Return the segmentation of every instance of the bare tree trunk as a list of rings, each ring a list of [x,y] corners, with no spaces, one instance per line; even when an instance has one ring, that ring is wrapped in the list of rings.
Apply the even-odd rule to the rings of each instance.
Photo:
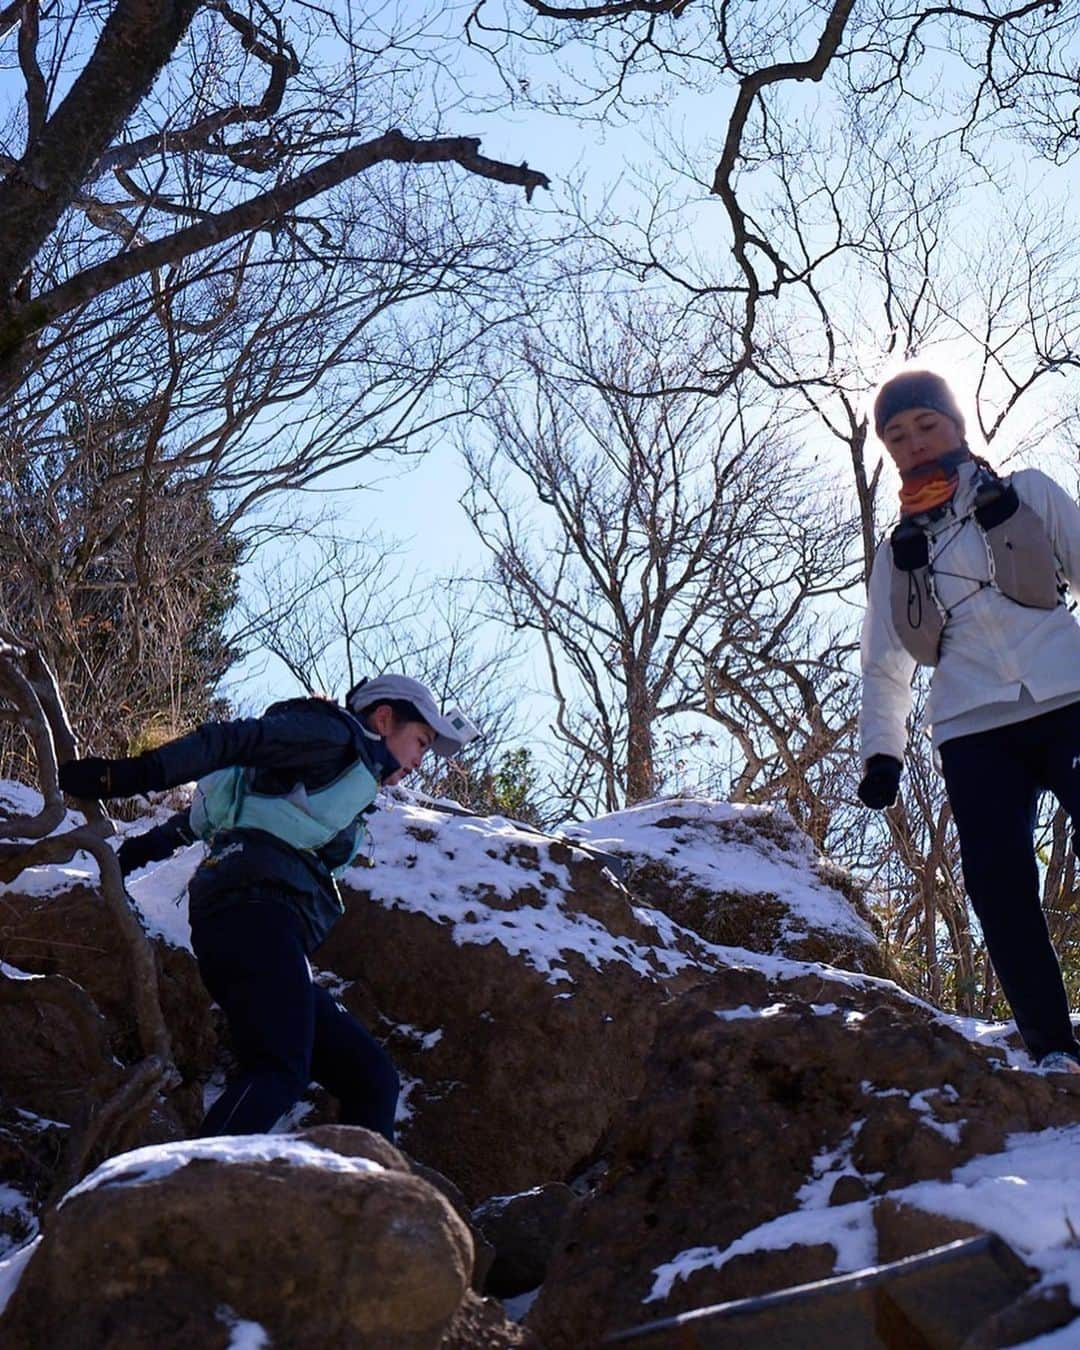
[[[656,795],[657,785],[654,758],[654,742],[653,729],[656,713],[648,692],[643,672],[631,667],[626,680],[627,700],[626,774],[625,800],[628,806],[651,798]]]

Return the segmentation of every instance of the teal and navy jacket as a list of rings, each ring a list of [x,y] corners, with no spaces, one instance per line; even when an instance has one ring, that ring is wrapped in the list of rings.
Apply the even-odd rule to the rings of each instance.
[[[162,785],[171,786],[216,775],[234,766],[241,791],[231,827],[213,830],[197,806],[175,815],[147,835],[161,859],[198,836],[208,837],[209,851],[189,884],[190,917],[194,926],[206,915],[256,899],[272,899],[288,905],[302,919],[308,952],[320,944],[343,911],[334,875],[350,863],[364,834],[363,824],[383,777],[397,767],[381,741],[339,705],[324,700],[301,698],[274,704],[260,717],[208,724],[153,751]]]

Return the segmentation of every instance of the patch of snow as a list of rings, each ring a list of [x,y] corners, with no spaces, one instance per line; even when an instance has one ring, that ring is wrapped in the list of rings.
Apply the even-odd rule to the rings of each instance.
[[[195,1160],[209,1160],[225,1164],[282,1161],[297,1167],[311,1167],[329,1171],[357,1174],[382,1172],[385,1168],[370,1159],[344,1156],[303,1141],[272,1135],[210,1137],[143,1147],[107,1160],[69,1191],[61,1201],[62,1205],[79,1194],[103,1187],[135,1185],[164,1178]]]
[[[965,1221],[999,1235],[1029,1263],[1042,1272],[1044,1284],[1065,1283],[1074,1305],[1080,1306],[1080,1244],[1075,1237],[1080,1230],[1080,1124],[1009,1136],[1002,1152],[974,1158],[956,1170],[948,1181],[916,1183],[895,1194],[895,1198],[920,1209]]]
[[[374,857],[394,865],[352,870],[343,879],[381,904],[422,914],[451,929],[452,940],[459,945],[497,943],[555,982],[573,982],[564,962],[573,953],[598,969],[610,962],[626,963],[646,978],[675,972],[697,963],[664,940],[676,926],[647,910],[660,942],[656,946],[611,933],[600,921],[564,905],[571,884],[568,868],[550,858],[551,841],[504,818],[446,816],[418,806],[405,804],[379,813],[372,828]],[[535,895],[529,904],[503,909],[495,901],[509,901],[528,885]]]
[[[923,1123],[937,1132],[954,1144],[960,1144],[964,1121],[941,1122],[936,1118],[933,1105],[929,1100],[931,1096],[944,1095],[939,1089],[933,1088],[910,1095],[909,1104],[911,1108],[922,1115]],[[952,1101],[957,1095],[954,1088]]]
[[[525,1316],[535,1301],[540,1292],[539,1288],[502,1300],[504,1309],[508,1318],[513,1321],[520,1322]]]
[[[314,1103],[302,1097],[273,1125],[269,1133],[276,1135],[289,1134],[303,1127],[304,1121],[315,1109]]]
[[[67,864],[51,864],[28,868],[10,882],[0,884],[0,895],[11,893],[42,897],[59,893],[75,884],[94,885],[98,876],[97,864],[89,854],[79,850]],[[44,803],[42,796],[37,790],[13,780],[0,780],[0,818],[15,816],[36,816],[42,811]],[[51,831],[48,837],[60,834],[85,824],[85,817],[79,812],[66,810],[61,822]]]
[[[231,1308],[226,1305],[219,1308],[216,1313],[217,1320],[229,1327],[231,1333],[227,1350],[269,1350],[271,1343],[269,1335],[261,1325],[253,1321],[241,1319]]]
[[[21,1278],[26,1266],[42,1239],[38,1236],[16,1251],[0,1261],[0,1315],[2,1315]]]
[[[438,1028],[426,1033],[421,1029],[406,1023],[391,1023],[393,1032],[399,1033],[413,1043],[420,1050],[425,1051],[431,1049],[442,1040],[444,1033],[442,1029]]]
[[[42,975],[29,973],[0,960],[0,971],[5,977],[15,980],[33,980],[46,978]]]
[[[787,1010],[788,1005],[783,1003],[778,1003],[762,1008],[755,1007],[745,1004],[733,1009],[717,1010],[714,1015],[721,1020],[742,1020],[754,1018],[767,1018],[779,1015]]]
[[[405,1126],[413,1119],[414,1111],[411,1102],[411,1098],[416,1089],[423,1086],[423,1081],[419,1078],[405,1074],[398,1069],[400,1086],[395,1113],[395,1126]]]
[[[0,1211],[19,1214],[31,1218],[31,1211],[28,1198],[25,1194],[9,1184],[0,1182]]]
[[[191,950],[187,895],[187,887],[191,877],[205,855],[205,846],[200,842],[180,850],[167,859],[149,866],[126,880],[126,888],[151,936],[158,937],[175,947]]]
[[[211,1077],[204,1082],[202,1093],[202,1104],[204,1116],[224,1091],[227,1085],[224,1073],[220,1070],[215,1070]]]
[[[99,879],[97,864],[90,855],[78,851],[68,864],[51,864],[27,868],[10,882],[0,883],[0,894],[18,894],[44,898],[61,893],[76,885],[94,887]]]
[[[777,895],[788,911],[783,923],[784,936],[791,941],[804,937],[810,929],[852,934],[871,946],[877,939],[871,928],[855,911],[849,901],[817,874],[819,856],[810,840],[796,828],[787,813],[768,807],[745,806],[700,799],[678,799],[647,803],[568,827],[566,836],[610,853],[658,862],[706,891]],[[752,842],[720,832],[716,827],[732,820],[781,822],[790,830],[782,846],[764,832],[752,835]],[[678,826],[659,825],[660,820],[678,819]]]
[[[44,799],[39,791],[17,781],[0,779],[0,818],[9,818],[15,816],[37,817],[44,809]],[[58,834],[85,824],[84,814],[66,808],[63,818],[50,834]]]
[[[846,1175],[862,1177],[851,1161],[851,1153],[858,1136],[865,1124],[865,1119],[853,1122],[844,1138],[835,1149],[822,1151],[813,1160],[811,1165],[812,1175],[797,1192],[796,1197],[801,1209],[823,1209],[828,1207],[833,1187],[839,1178]]]
[[[925,1181],[890,1192],[891,1201],[968,1223],[999,1236],[1042,1275],[1041,1287],[1064,1284],[1074,1305],[1080,1306],[1080,1161],[1080,1124],[1009,1136],[1001,1153],[976,1157],[955,1170],[947,1181]],[[830,1208],[818,1208],[820,1197],[811,1180],[800,1193],[806,1207],[760,1225],[724,1249],[703,1246],[687,1249],[654,1269],[654,1284],[645,1302],[666,1298],[677,1281],[705,1268],[720,1268],[740,1252],[783,1249],[798,1244],[829,1243],[837,1250],[837,1273],[873,1266],[876,1256],[873,1220],[874,1199]],[[1076,1343],[1076,1326],[1070,1326],[1062,1340],[1056,1332],[1024,1345],[1073,1347]]]
[[[841,1272],[855,1271],[873,1264],[876,1251],[876,1240],[870,1202],[859,1202],[830,1208],[801,1210],[781,1216],[756,1227],[722,1250],[716,1247],[695,1247],[681,1252],[674,1260],[655,1267],[653,1288],[642,1301],[646,1303],[666,1298],[678,1280],[685,1279],[701,1269],[720,1269],[737,1255],[764,1250],[784,1250],[796,1245],[832,1244],[836,1251],[835,1271]]]
[[[15,1187],[5,1183],[0,1183],[0,1213],[11,1216],[14,1221],[12,1228],[16,1231],[0,1235],[0,1256],[7,1256],[16,1246],[20,1247],[39,1232],[39,1226],[29,1197]]]
[[[477,1208],[482,1208],[486,1216],[496,1216],[501,1214],[511,1203],[523,1197],[540,1195],[543,1190],[543,1186],[537,1186],[522,1191],[498,1195],[493,1195],[485,1198]]]
[[[313,979],[315,984],[324,989],[336,999],[340,1000],[347,993],[353,982],[342,978],[331,970],[313,969]]]
[[[41,1132],[51,1129],[67,1130],[71,1127],[66,1123],[50,1119],[25,1109],[16,1107],[15,1112],[31,1129]]]

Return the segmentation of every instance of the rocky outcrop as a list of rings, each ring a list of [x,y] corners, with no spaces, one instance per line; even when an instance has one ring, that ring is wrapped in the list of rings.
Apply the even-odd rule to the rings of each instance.
[[[312,1128],[221,1154],[211,1140],[114,1158],[52,1212],[0,1326],[0,1342],[88,1347],[227,1347],[257,1328],[286,1345],[588,1348],[606,1332],[719,1300],[745,1297],[911,1254],[992,1225],[993,1208],[968,1202],[997,1152],[1029,1132],[1080,1122],[1078,1083],[1032,1076],[1002,1030],[945,1018],[879,976],[887,970],[857,888],[819,856],[780,813],[701,802],[658,803],[574,828],[572,840],[547,839],[505,820],[462,817],[404,800],[375,817],[376,869],[351,871],[343,888],[347,913],[317,956],[317,978],[384,1040],[403,1074],[402,1155],[372,1135],[335,1125],[334,1102],[318,1091],[293,1117]],[[86,874],[73,868],[6,887],[1,953],[0,994],[17,1035],[0,1044],[0,1250],[31,1235],[53,1183],[64,1136],[135,1051],[122,949]],[[195,851],[129,885],[155,945],[162,998],[184,1083],[157,1102],[134,1142],[107,1136],[112,1149],[192,1134],[211,1071],[220,1076],[227,1052],[189,952],[175,899]],[[1000,1326],[1057,1326],[1072,1317],[1067,1280],[1046,1280]],[[539,1284],[525,1329],[505,1317],[495,1293],[523,1309]],[[626,885],[613,878],[597,848],[622,857]]]
[[[892,978],[898,974],[879,947],[880,932],[858,881],[823,857],[784,811],[770,807],[737,806],[696,800],[674,800],[637,807],[573,827],[569,836],[619,857],[624,865],[624,879],[637,900],[660,910],[710,943]]]
[[[623,1101],[639,1091],[645,1051],[652,1041],[658,1009],[678,990],[689,987],[711,961],[704,943],[636,905],[596,860],[557,842],[537,840],[507,824],[475,823],[470,830],[459,819],[418,811],[393,824],[405,837],[394,844],[405,865],[386,871],[352,872],[344,889],[346,913],[317,956],[339,979],[338,996],[361,1017],[375,1007],[390,1026],[387,1043],[409,1083],[402,1139],[409,1151],[452,1176],[473,1203],[489,1195],[517,1192],[564,1176],[593,1146]],[[379,843],[392,826],[383,820]]]
[[[543,1283],[562,1230],[575,1201],[574,1192],[562,1183],[551,1183],[516,1195],[491,1197],[473,1211],[472,1220],[493,1250],[494,1257],[484,1287],[500,1297],[514,1296],[539,1288]]]
[[[91,1035],[92,1024],[105,1036],[109,1054],[123,1062],[138,1057],[138,1048],[131,985],[131,969],[112,918],[98,895],[79,881],[46,894],[19,891],[17,886],[6,887],[0,917],[0,955],[21,973],[62,978],[79,989],[86,1016],[75,1019],[70,1034],[37,1038],[50,1044],[65,1058]],[[209,1000],[190,952],[157,939],[153,944],[162,1007],[170,1031],[175,1061],[183,1081],[180,1089],[171,1093],[168,1113],[160,1113],[152,1138],[177,1137],[194,1130],[202,1116],[201,1087],[213,1068],[218,1045]],[[0,1094],[23,1101],[0,1055]],[[89,1082],[86,1072],[75,1071],[75,1082]],[[31,1107],[47,1115],[54,1113],[45,1108]],[[69,1120],[61,1108],[58,1119]],[[42,1082],[54,1076],[44,1071]]]
[[[46,1224],[3,1323],[6,1343],[83,1350],[90,1346],[227,1345],[221,1310],[263,1328],[272,1343],[308,1350],[436,1350],[465,1300],[473,1258],[468,1230],[442,1195],[410,1172],[406,1161],[379,1137],[342,1128],[323,1134],[200,1141],[139,1150],[107,1163],[67,1196]]]
[[[753,972],[725,971],[671,1005],[661,1019],[641,1094],[620,1116],[597,1150],[594,1193],[575,1208],[529,1321],[551,1350],[573,1350],[595,1344],[603,1333],[688,1310],[827,1278],[836,1272],[920,1252],[977,1229],[922,1213],[915,1183],[947,1178],[971,1157],[1001,1149],[1007,1134],[1080,1121],[1080,1083],[1009,1071],[1002,1055],[977,1047],[935,1018],[932,1011],[878,988],[858,988],[817,977],[776,984]]]

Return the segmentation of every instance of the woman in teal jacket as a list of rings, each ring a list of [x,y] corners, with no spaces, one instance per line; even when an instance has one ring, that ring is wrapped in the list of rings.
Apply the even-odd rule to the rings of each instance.
[[[125,874],[202,836],[210,847],[188,886],[192,943],[203,981],[227,1019],[240,1070],[206,1114],[202,1132],[208,1135],[266,1132],[299,1099],[313,1078],[339,1099],[342,1123],[366,1126],[392,1140],[399,1083],[390,1059],[368,1031],[312,979],[309,957],[343,911],[335,877],[349,866],[362,844],[365,820],[380,785],[393,785],[418,766],[429,751],[452,757],[476,732],[461,713],[442,714],[426,686],[401,675],[385,675],[355,686],[343,707],[326,699],[296,699],[272,705],[260,718],[206,724],[192,733],[135,758],[111,761],[90,757],[60,767],[61,788],[81,798],[121,797],[199,780],[191,808],[121,846],[118,857]]]

